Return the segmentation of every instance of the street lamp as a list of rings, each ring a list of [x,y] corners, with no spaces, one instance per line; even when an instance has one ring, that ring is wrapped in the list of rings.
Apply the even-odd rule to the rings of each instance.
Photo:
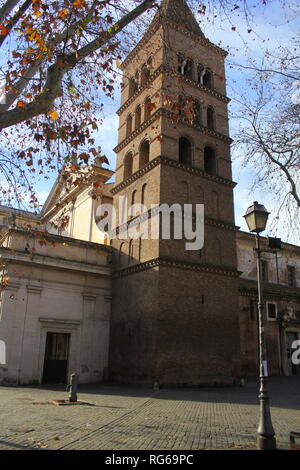
[[[260,240],[259,233],[265,230],[269,214],[264,206],[255,201],[247,210],[244,216],[250,232],[256,232],[256,238],[257,267],[258,289],[258,314],[259,332],[260,384],[259,398],[260,400],[260,419],[257,434],[257,446],[259,450],[275,450],[276,446],[275,433],[272,424],[269,403],[269,399],[267,387],[267,375],[268,377],[265,335],[263,313],[262,281],[261,270],[261,257]]]

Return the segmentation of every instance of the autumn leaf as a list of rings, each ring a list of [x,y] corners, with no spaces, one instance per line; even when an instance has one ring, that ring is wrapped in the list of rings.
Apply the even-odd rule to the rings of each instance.
[[[35,10],[37,11],[34,11],[34,14],[36,18],[39,18],[42,14],[43,13],[39,10]]]
[[[119,58],[118,60],[117,58],[116,63],[117,68],[120,68],[121,64]]]
[[[76,8],[81,9],[85,7],[85,1],[83,0],[76,0],[73,2],[73,6]]]
[[[22,100],[18,100],[17,104],[17,108],[18,107],[22,109],[24,109],[26,105]]]
[[[9,32],[10,31],[4,24],[0,24],[0,36],[6,36]]]
[[[54,121],[58,119],[58,114],[55,110],[51,110],[53,111],[48,112],[48,114],[50,117],[52,121]]]
[[[64,19],[68,16],[68,12],[65,8],[59,11],[61,12],[58,13],[58,17],[62,19]]]

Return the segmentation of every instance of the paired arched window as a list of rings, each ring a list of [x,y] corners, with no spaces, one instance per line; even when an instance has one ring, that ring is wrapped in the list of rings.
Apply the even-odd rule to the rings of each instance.
[[[145,166],[149,161],[150,149],[150,145],[148,140],[144,140],[141,145],[140,147],[139,156],[139,168],[141,168]]]
[[[132,173],[133,171],[133,155],[130,151],[125,157],[124,162],[124,179],[128,178]]]
[[[213,148],[208,146],[207,145],[204,149],[204,171],[208,173],[215,174],[216,172],[216,163],[215,152]]]
[[[193,79],[194,73],[194,65],[193,61],[189,58],[185,58],[182,54],[179,54],[178,57],[178,72],[188,78]]]
[[[182,136],[179,140],[179,163],[180,163],[187,166],[192,166],[192,145],[188,138]]]
[[[212,107],[208,107],[207,110],[207,127],[211,129],[215,129],[215,116],[214,109]]]
[[[135,111],[135,129],[137,129],[141,124],[141,107],[140,105],[138,106],[137,107]]]
[[[126,139],[132,132],[132,116],[133,115],[129,114],[126,121]]]
[[[197,81],[199,84],[203,84],[203,77],[205,73],[205,67],[204,69],[203,65],[199,64],[197,68]]]

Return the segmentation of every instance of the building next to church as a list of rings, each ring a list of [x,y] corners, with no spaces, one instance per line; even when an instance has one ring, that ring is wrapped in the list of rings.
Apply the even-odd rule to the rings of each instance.
[[[70,191],[63,175],[58,177],[40,215],[0,206],[2,278],[7,285],[1,294],[0,339],[6,342],[6,364],[0,364],[0,380],[22,383],[48,383],[65,382],[70,373],[77,372],[81,383],[108,380],[117,382],[151,385],[156,382],[161,385],[239,384],[241,377],[257,374],[257,344],[256,277],[253,236],[239,231],[234,222],[233,191],[235,184],[232,180],[225,72],[224,63],[227,53],[210,42],[204,35],[184,0],[162,0],[160,8],[144,36],[122,64],[124,78],[118,115],[120,119],[115,182],[110,183],[113,172],[102,167],[98,160],[89,168],[95,181],[103,186],[99,195],[92,183],[78,186]],[[285,244],[278,255],[266,254],[264,261],[264,287],[269,373],[290,375],[299,373],[299,367],[291,363],[292,342],[300,337],[300,247]],[[146,216],[147,224],[151,223],[150,206],[175,205],[204,204],[204,247],[200,250],[186,251],[184,239],[164,239],[161,234],[155,239],[122,237],[122,231],[132,223],[139,224],[138,216]],[[110,240],[97,227],[99,204],[111,204],[119,216],[120,203],[125,197],[129,205],[142,204],[143,214],[129,214],[116,229],[119,236]]]

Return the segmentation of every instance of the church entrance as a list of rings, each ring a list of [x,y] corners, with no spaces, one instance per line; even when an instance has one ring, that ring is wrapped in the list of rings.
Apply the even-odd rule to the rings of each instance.
[[[62,333],[53,333],[47,332],[46,343],[44,364],[42,384],[51,384],[66,383],[67,379],[67,375],[69,354],[70,338],[70,334]]]

